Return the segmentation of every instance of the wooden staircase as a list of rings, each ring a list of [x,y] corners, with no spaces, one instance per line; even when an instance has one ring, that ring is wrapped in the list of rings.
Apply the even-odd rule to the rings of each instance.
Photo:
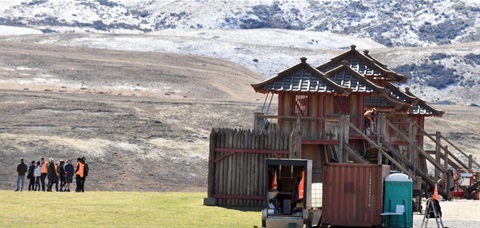
[[[418,168],[415,161],[412,161],[403,155],[387,140],[383,136],[382,132],[377,132],[377,136],[375,140],[366,135],[346,118],[341,119],[346,120],[343,124],[355,132],[362,136],[362,138],[369,146],[367,159],[358,154],[353,148],[346,143],[343,144],[343,149],[348,155],[350,159],[357,163],[365,163],[378,164],[387,161],[401,171],[415,180],[419,175],[422,181],[428,185],[432,189],[434,189],[437,177],[431,178],[425,171]],[[447,163],[452,167],[458,168],[462,167],[466,169],[471,169],[472,164],[476,164],[480,169],[480,165],[469,156],[462,152],[461,153],[469,158],[469,166],[466,165],[445,147],[427,133],[418,125],[416,125],[417,128],[436,143],[443,152],[443,153],[436,152],[437,156],[435,158],[431,156],[431,151],[428,153],[418,146],[414,140],[405,133],[401,131],[392,123],[385,118],[385,116],[380,115],[377,121],[378,126],[377,129],[383,129],[383,126],[394,131],[398,135],[403,137],[411,146],[413,157],[420,155],[433,165],[438,173],[447,173]],[[444,189],[439,189],[438,192],[445,199],[450,199],[449,192],[444,191]],[[446,141],[451,144],[447,138],[442,138]],[[343,142],[349,142],[346,138]],[[452,144],[455,149],[459,148]],[[441,164],[442,159],[444,164]]]

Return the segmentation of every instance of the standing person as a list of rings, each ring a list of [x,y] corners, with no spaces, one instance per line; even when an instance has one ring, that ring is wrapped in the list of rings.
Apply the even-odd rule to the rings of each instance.
[[[34,174],[35,166],[35,161],[32,161],[30,166],[29,166],[27,178],[30,180],[29,184],[28,191],[35,190],[34,187],[35,189],[35,178]]]
[[[72,160],[68,158],[67,163],[65,166],[66,178],[66,184],[65,191],[70,192],[70,186],[73,181],[74,169],[73,165],[72,164]]]
[[[58,170],[60,181],[60,190],[58,191],[62,192],[64,191],[63,189],[66,183],[66,173],[64,167],[65,165],[64,160],[60,160],[60,164],[59,165]]]
[[[48,162],[45,161],[43,157],[41,159],[41,177],[42,191],[45,191],[45,180],[47,176],[48,170]]]
[[[52,191],[52,186],[54,182],[55,184],[55,179],[57,179],[57,174],[55,165],[54,160],[53,158],[50,158],[49,161],[48,169],[47,170],[48,184],[47,191],[50,192]],[[57,192],[58,190],[58,182],[57,184]]]
[[[83,178],[82,176],[81,181],[81,191],[84,192],[85,181],[87,176],[88,176],[89,171],[89,167],[87,163],[86,164],[86,160],[85,157],[82,157],[82,162],[84,166]]]
[[[76,192],[80,192],[82,188],[82,186],[81,185],[84,172],[84,166],[81,158],[77,158],[77,163],[75,167],[76,183]]]
[[[20,163],[17,167],[17,172],[18,174],[16,182],[16,190],[14,191],[23,191],[24,186],[25,182],[25,175],[27,172],[28,167],[27,166],[24,162],[23,158],[20,159]],[[21,185],[20,187],[20,183],[21,181]]]
[[[369,135],[374,132],[375,132],[375,124],[376,108],[372,108],[374,109],[368,110],[364,113],[365,121],[364,127],[365,127],[366,134]]]
[[[34,190],[36,191],[40,191],[41,190],[40,186],[41,172],[41,167],[42,169],[40,161],[37,161],[36,166],[34,172],[35,182],[35,186]]]

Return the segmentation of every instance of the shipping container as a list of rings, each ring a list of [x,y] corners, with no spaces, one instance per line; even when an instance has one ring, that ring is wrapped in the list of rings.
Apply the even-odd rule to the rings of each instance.
[[[384,179],[389,175],[390,167],[385,165],[363,164],[350,164],[326,163],[323,169],[323,191],[322,214],[322,224],[326,225],[339,226],[364,227],[382,226],[382,219],[381,215],[383,208],[383,187]]]

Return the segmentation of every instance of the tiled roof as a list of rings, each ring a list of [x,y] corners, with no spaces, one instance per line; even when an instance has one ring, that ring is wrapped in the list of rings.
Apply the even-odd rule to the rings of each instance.
[[[326,76],[331,79],[338,84],[345,87],[352,89],[352,92],[362,92],[366,93],[381,92],[386,92],[383,88],[376,85],[359,74],[355,71],[348,67],[349,63],[345,60],[342,65],[338,67],[327,72]]]
[[[329,62],[317,68],[312,67],[306,63],[306,58],[301,58],[301,63],[289,68],[275,76],[257,84],[251,84],[256,92],[265,93],[296,92],[294,93],[332,93],[342,95],[349,95],[351,92],[368,94],[364,97],[364,105],[374,107],[387,107],[415,115],[426,115],[441,116],[445,113],[435,109],[422,100],[413,95],[409,91],[403,92],[397,87],[393,85],[390,81],[395,81],[404,82],[406,78],[392,71],[377,60],[369,56],[367,51],[364,55],[355,50],[355,46],[352,44],[352,49],[334,58]],[[371,77],[386,80],[384,88],[370,81]]]
[[[403,102],[408,103],[413,106],[413,111],[412,109],[411,114],[418,115],[430,115],[437,116],[441,117],[444,113],[443,111],[437,110],[434,108],[430,106],[424,101],[422,100],[410,93],[408,88],[406,92],[402,92],[399,88],[390,83],[387,83],[385,87],[385,88],[389,90],[389,96],[396,100]]]
[[[393,81],[404,82],[407,78],[404,76],[395,72],[387,67],[386,65],[380,62],[369,55],[368,56],[368,51],[365,51],[365,55],[360,53],[355,49],[355,45],[352,45],[350,50],[332,59],[328,62],[316,68],[320,71],[324,73],[342,65],[342,61],[346,60],[349,64],[349,67],[363,76],[370,76],[374,77],[381,78],[388,81]]]
[[[398,101],[395,100],[390,97],[384,93],[378,96],[366,95],[364,98],[364,106],[377,107],[387,107],[394,108],[401,111],[405,111],[407,112],[409,111],[413,108],[410,104]]]
[[[301,92],[310,93],[314,92],[317,93],[321,92],[326,93],[337,93],[347,95],[352,91],[350,89],[340,86],[331,80],[325,77],[326,76],[306,63],[306,58],[301,58],[302,62],[280,73],[276,76],[258,84],[252,84],[252,87],[258,92],[264,93],[273,92]]]

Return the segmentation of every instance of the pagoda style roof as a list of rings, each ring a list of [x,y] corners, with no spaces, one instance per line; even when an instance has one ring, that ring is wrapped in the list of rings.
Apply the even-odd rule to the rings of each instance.
[[[409,103],[413,105],[417,104],[420,100],[420,99],[414,96],[409,95],[403,92],[397,87],[391,83],[386,83],[385,86],[389,91],[389,96],[390,96],[395,99],[404,102]]]
[[[412,112],[412,114],[417,115],[427,115],[431,116],[442,117],[445,112],[440,110],[438,110],[429,105],[426,101],[424,101],[419,98],[418,98],[411,93],[408,87],[406,88],[405,89],[405,94],[412,96],[419,100],[419,101],[415,106],[414,104],[415,108]]]
[[[410,112],[415,108],[412,105],[393,99],[384,93],[379,96],[366,95],[364,98],[364,106],[371,107],[388,107],[393,108],[400,111],[406,112]]]
[[[351,44],[351,49],[330,60],[330,61],[316,68],[320,71],[325,73],[337,67],[342,65],[342,61],[347,60],[349,63],[349,67],[353,70],[357,72],[361,75],[365,77],[371,77],[388,81],[404,82],[408,79],[405,76],[395,72],[387,67],[387,66],[369,55],[367,50],[365,51],[365,55],[356,50],[356,46]]]
[[[371,93],[376,92],[381,93],[385,93],[389,91],[375,84],[364,77],[357,72],[351,69],[348,65],[348,61],[342,61],[342,65],[329,71],[325,73],[326,77],[330,79],[341,86],[346,87],[352,89],[352,92],[358,92]]]
[[[441,111],[434,108],[428,104],[426,102],[415,96],[410,92],[408,87],[407,87],[405,92],[402,91],[391,83],[387,83],[385,86],[389,91],[389,96],[399,101],[408,103],[413,106],[413,108],[410,113],[416,115],[424,115],[441,117],[444,113],[444,111]]]
[[[348,96],[352,91],[352,89],[341,86],[325,76],[323,73],[306,63],[307,58],[303,57],[301,59],[301,63],[291,67],[275,76],[257,84],[250,84],[256,92],[265,93],[295,92],[302,93],[333,93]]]

